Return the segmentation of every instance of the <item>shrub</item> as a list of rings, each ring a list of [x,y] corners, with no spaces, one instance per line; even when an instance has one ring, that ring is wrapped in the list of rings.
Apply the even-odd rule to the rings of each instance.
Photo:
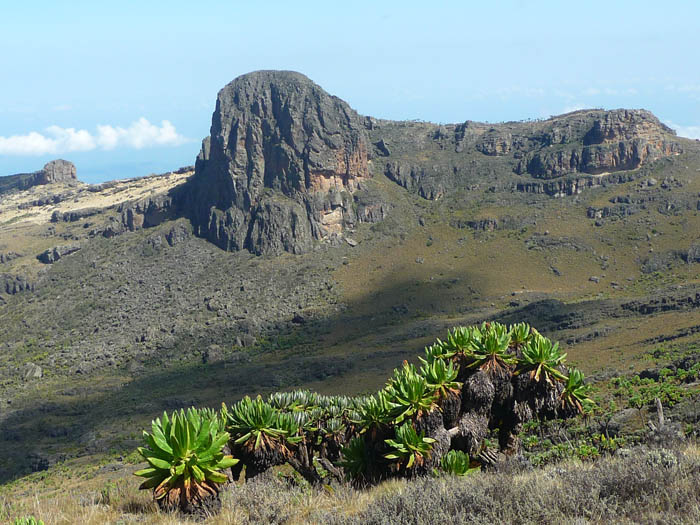
[[[15,519],[14,524],[15,525],[44,525],[44,524],[43,520],[37,519],[36,518],[32,516],[27,516],[29,517],[23,517]]]
[[[469,455],[461,451],[455,450],[450,450],[441,460],[440,464],[442,471],[448,474],[456,476],[465,476],[473,473],[479,470],[479,467],[471,467]]]
[[[221,430],[222,425],[217,417],[208,417],[192,407],[186,411],[174,412],[170,418],[165,412],[162,417],[152,422],[152,433],[143,432],[146,447],[139,447],[138,451],[151,466],[145,469],[137,471],[134,475],[146,478],[139,488],[144,489],[152,489],[156,501],[164,508],[177,508],[186,513],[196,512],[203,507],[210,504],[209,500],[218,499],[219,485],[226,482],[229,478],[220,471],[238,463],[232,456],[224,454],[223,449],[230,437],[228,433]]]

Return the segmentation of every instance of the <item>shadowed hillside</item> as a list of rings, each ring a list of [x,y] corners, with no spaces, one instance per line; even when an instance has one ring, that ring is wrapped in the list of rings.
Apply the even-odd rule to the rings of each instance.
[[[194,169],[91,186],[57,178],[30,185],[3,178],[0,199],[0,424],[5,430],[0,437],[0,480],[6,481],[70,458],[132,449],[140,427],[162,410],[195,404],[212,406],[247,394],[309,385],[326,393],[355,393],[377,389],[397,362],[414,355],[450,326],[496,319],[509,323],[527,321],[563,344],[571,360],[589,374],[644,368],[637,357],[663,343],[689,346],[700,339],[700,143],[679,137],[644,110],[580,111],[541,121],[489,124],[469,122],[452,125],[386,121],[362,116],[302,75],[286,72],[258,72],[238,78],[219,92],[210,137],[206,138]]]

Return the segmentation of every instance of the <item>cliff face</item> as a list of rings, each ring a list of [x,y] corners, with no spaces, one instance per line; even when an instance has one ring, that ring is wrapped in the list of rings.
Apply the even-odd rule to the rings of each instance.
[[[383,195],[368,190],[371,157],[381,158],[384,175],[411,192],[433,201],[455,191],[506,190],[566,196],[609,182],[629,180],[627,173],[655,160],[682,152],[674,132],[645,110],[583,110],[541,121],[488,124],[469,121],[455,125],[440,125],[418,122],[395,122],[361,117],[343,101],[330,95],[302,74],[285,71],[260,71],[238,77],[219,92],[210,135],[203,142],[192,180],[168,207],[166,215],[183,214],[190,218],[195,233],[229,251],[248,250],[256,254],[301,253],[312,250],[315,241],[339,238],[358,222],[382,221],[390,207]]]
[[[35,174],[34,185],[48,184],[58,182],[69,182],[77,180],[77,174],[75,165],[68,161],[57,159],[46,164],[43,169]]]
[[[637,169],[643,164],[681,151],[679,144],[673,140],[673,132],[648,111],[640,110],[616,110],[607,112],[597,111],[578,112],[569,116],[560,117],[541,135],[539,145],[524,154],[516,170],[520,175],[526,173],[538,178],[550,179],[571,173],[598,174]]]
[[[237,78],[220,91],[212,121],[211,136],[204,140],[185,204],[196,233],[229,250],[247,249],[255,253],[305,252],[311,249],[313,240],[341,234],[344,228],[359,220],[353,208],[353,194],[369,176],[367,136],[360,118],[344,101],[330,95],[301,74],[281,71],[260,71]]]

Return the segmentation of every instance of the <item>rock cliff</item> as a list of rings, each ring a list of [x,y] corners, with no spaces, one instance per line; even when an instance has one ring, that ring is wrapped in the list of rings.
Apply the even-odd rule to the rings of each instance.
[[[208,239],[226,250],[246,249],[254,253],[306,252],[312,248],[312,241],[342,234],[344,228],[368,216],[358,217],[353,205],[353,194],[369,176],[368,163],[368,141],[362,120],[344,101],[330,95],[303,75],[285,71],[260,71],[238,77],[220,91],[212,120],[211,135],[204,140],[184,204],[186,212],[192,221],[195,233]]]
[[[603,111],[579,111],[553,120],[543,131],[531,151],[525,152],[516,169],[519,174],[527,173],[537,178],[550,179],[573,173],[598,174],[638,169],[644,163],[681,152],[680,146],[674,139],[672,130],[664,125],[650,112],[642,110],[625,110]]]
[[[491,124],[468,121],[453,125],[438,125],[422,122],[396,122],[359,116],[346,102],[332,96],[302,74],[286,71],[259,71],[236,78],[219,92],[209,137],[204,139],[192,179],[181,189],[122,208],[121,232],[146,227],[184,215],[191,220],[194,233],[229,251],[247,250],[255,254],[304,253],[314,248],[314,241],[336,240],[357,223],[383,221],[391,208],[387,194],[371,189],[371,157],[381,159],[383,168],[375,170],[409,191],[429,200],[437,200],[456,191],[511,191],[562,196],[578,194],[589,188],[634,180],[633,171],[660,158],[681,153],[681,145],[674,133],[647,110],[582,110],[545,120]]]

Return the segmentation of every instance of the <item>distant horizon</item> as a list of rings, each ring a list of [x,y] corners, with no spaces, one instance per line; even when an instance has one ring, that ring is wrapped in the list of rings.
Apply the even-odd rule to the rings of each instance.
[[[168,151],[168,159],[158,159],[157,150],[153,150],[137,151],[125,151],[116,161],[112,158],[106,160],[93,152],[84,152],[76,151],[63,154],[34,156],[28,158],[24,156],[17,156],[18,167],[22,163],[36,161],[37,165],[29,169],[0,174],[0,176],[5,176],[38,171],[47,163],[53,160],[60,159],[72,162],[76,167],[78,179],[83,182],[92,184],[172,172],[184,167],[193,166],[201,147],[201,139],[196,144],[196,151],[188,161],[184,154],[173,156],[173,151]],[[489,120],[474,121],[486,124],[502,124],[509,123],[543,121],[572,113],[599,110],[605,111],[624,110],[642,110],[654,112],[645,108],[621,107],[613,108],[591,107],[573,109],[564,113],[543,117],[523,118],[515,120],[487,121]],[[457,125],[466,121],[438,122],[416,118],[400,120],[427,122],[439,125]],[[700,135],[691,137],[681,135],[677,129],[669,121],[665,122],[655,115],[663,123],[671,128],[678,136],[691,139],[700,139]],[[186,145],[191,147],[194,141],[188,140]],[[86,168],[80,164],[80,160],[85,161]],[[384,118],[373,115],[361,115],[377,118]],[[155,159],[149,158],[155,155]]]
[[[395,120],[422,120],[439,123],[520,121],[545,118],[583,108],[645,108],[686,138],[700,138],[700,59],[695,52],[700,46],[696,20],[700,19],[700,3],[689,0],[660,3],[649,0],[589,1],[585,7],[549,0],[503,0],[489,4],[446,1],[426,6],[424,2],[388,0],[380,4],[359,0],[352,8],[311,0],[298,5],[272,0],[262,6],[239,2],[162,0],[107,2],[38,0],[30,4],[3,5],[4,27],[0,41],[9,52],[0,56],[0,66],[7,81],[0,85],[0,175],[34,171],[53,158],[61,157],[74,162],[86,183],[157,173],[192,164],[209,129],[217,92],[237,76],[260,69],[283,69],[301,72],[331,94],[344,100],[360,114]]]
[[[173,155],[173,151],[167,151],[167,158],[158,158],[157,150],[133,151],[129,153],[130,160],[122,159],[116,162],[112,160],[105,159],[93,152],[72,152],[64,154],[34,156],[36,157],[17,157],[17,166],[25,163],[33,165],[30,169],[22,169],[8,173],[0,173],[0,177],[22,173],[30,173],[40,170],[46,163],[59,158],[73,163],[76,167],[78,180],[90,184],[97,184],[114,180],[127,179],[171,172],[187,166],[194,166],[196,158],[199,153],[201,146],[201,140],[196,143],[196,151],[188,158],[183,151],[178,155]],[[646,108],[620,107],[614,108],[590,107],[574,109],[557,115],[550,115],[545,117],[522,118],[517,120],[477,121],[486,124],[501,124],[513,122],[542,121],[572,113],[597,110],[612,111],[620,109],[653,111]],[[444,125],[453,125],[460,124],[466,121],[440,122],[413,118],[415,119],[400,119],[407,121],[411,120]],[[675,127],[669,121],[665,122],[655,114],[660,121],[672,129],[678,136],[683,137]],[[192,149],[193,141],[187,141],[188,149]],[[684,137],[690,139],[700,139],[700,133],[698,136]],[[374,115],[361,115],[379,118]]]

